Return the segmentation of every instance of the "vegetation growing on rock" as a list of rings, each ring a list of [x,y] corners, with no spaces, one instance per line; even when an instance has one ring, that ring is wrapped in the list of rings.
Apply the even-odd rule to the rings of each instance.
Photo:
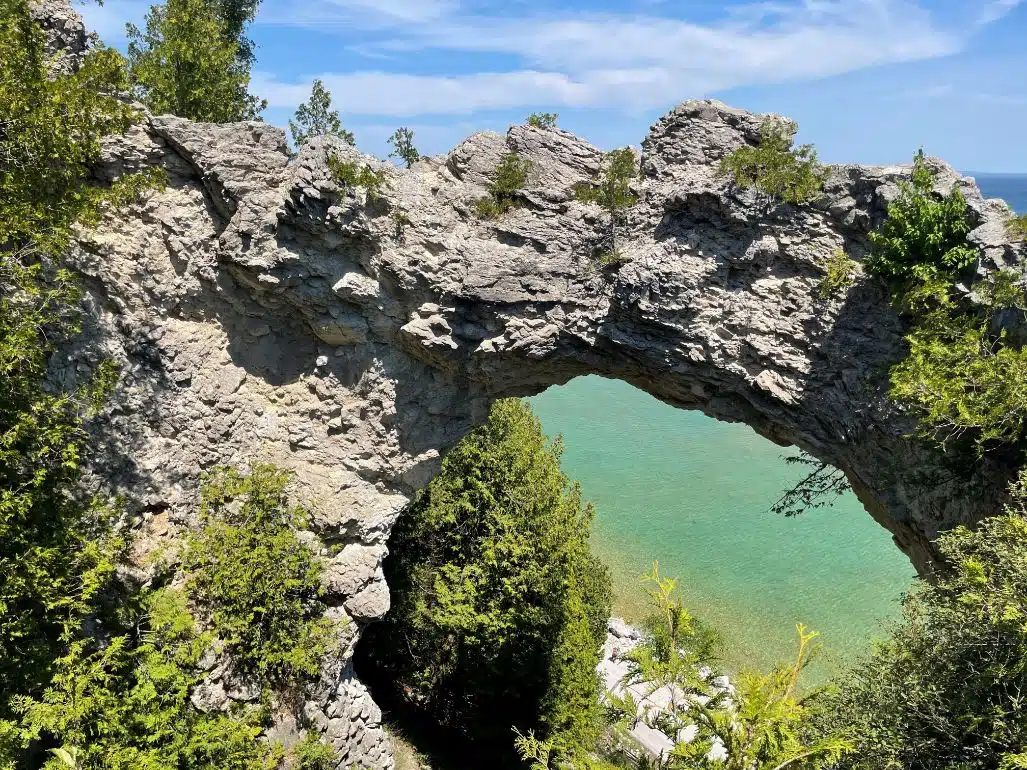
[[[823,301],[844,293],[855,281],[854,274],[857,268],[857,263],[846,255],[843,249],[836,249],[825,263],[825,274],[815,292],[816,296]]]
[[[121,57],[102,46],[87,54],[76,72],[53,68],[42,33],[23,0],[0,0],[0,217],[0,553],[0,720],[15,715],[15,698],[40,695],[49,682],[57,658],[66,652],[68,641],[97,606],[113,574],[120,543],[110,528],[115,510],[85,493],[80,484],[86,445],[85,419],[99,408],[117,376],[116,367],[97,361],[92,378],[73,391],[58,391],[44,383],[50,354],[79,328],[79,292],[72,274],[60,267],[56,257],[67,245],[74,223],[97,223],[103,211],[129,202],[146,186],[161,182],[157,173],[124,177],[111,187],[91,183],[88,166],[99,157],[103,137],[126,130],[138,114],[116,97],[127,82]]]
[[[288,506],[286,491],[289,475],[271,465],[255,465],[247,475],[226,467],[208,475],[201,495],[201,529],[190,538],[182,562],[188,576],[188,595],[209,618],[238,671],[251,680],[282,690],[316,674],[333,641],[334,628],[324,615],[321,580],[322,564],[295,532],[308,522],[303,510]]]
[[[388,178],[386,172],[379,170],[374,170],[369,164],[343,160],[336,155],[332,155],[328,159],[327,165],[337,184],[347,189],[363,187],[367,194],[368,199],[373,203],[379,201],[388,185]]]
[[[544,113],[533,113],[527,118],[526,125],[545,130],[552,130],[556,128],[557,122],[559,115],[556,113]]]
[[[389,157],[395,157],[401,160],[405,164],[406,168],[410,168],[416,161],[420,159],[420,154],[413,143],[414,133],[412,129],[402,127],[397,129],[387,141],[394,149],[389,153]]]
[[[762,125],[760,131],[760,144],[756,147],[744,146],[732,152],[722,160],[718,172],[722,176],[730,176],[734,183],[743,189],[754,189],[762,196],[767,207],[776,201],[798,205],[809,203],[821,195],[826,172],[819,162],[816,151],[810,143],[794,148],[793,138],[797,130],[795,122],[769,117]]]
[[[944,447],[974,447],[978,454],[998,447],[1017,447],[1023,441],[1027,424],[1027,389],[1024,385],[1027,368],[1027,351],[1010,341],[1008,333],[991,322],[1003,309],[1025,307],[1023,291],[1015,275],[998,272],[975,286],[976,302],[955,287],[962,272],[977,260],[977,251],[966,238],[974,226],[965,200],[957,188],[942,196],[934,192],[935,179],[921,151],[915,156],[912,181],[900,184],[900,195],[889,205],[888,216],[879,231],[871,236],[874,248],[867,266],[890,282],[895,300],[911,319],[911,329],[906,338],[910,353],[891,370],[891,396],[916,408],[921,418],[920,434]]]
[[[519,195],[527,183],[527,176],[532,167],[530,161],[520,158],[516,153],[512,152],[504,155],[497,167],[493,178],[488,185],[489,195],[473,202],[473,210],[480,219],[495,220],[519,205]]]
[[[617,240],[618,226],[627,211],[637,203],[638,198],[630,188],[637,175],[637,163],[634,151],[630,148],[623,148],[604,154],[599,173],[591,183],[583,183],[575,186],[575,197],[581,202],[597,204],[605,210],[609,217],[610,237],[610,248],[602,251],[598,258],[600,265],[604,266],[624,261],[624,257],[618,249]]]
[[[338,111],[333,109],[331,95],[320,79],[315,79],[312,86],[312,92],[307,102],[298,107],[292,120],[288,122],[294,145],[298,147],[312,137],[325,136],[335,136],[351,146],[355,144],[354,135],[343,127]]]
[[[407,700],[442,725],[486,741],[499,756],[512,753],[512,728],[540,731],[570,757],[583,744],[592,745],[600,727],[599,684],[595,670],[609,612],[611,589],[607,571],[588,551],[588,535],[593,512],[559,468],[560,442],[547,443],[539,423],[525,403],[511,399],[494,404],[488,422],[476,429],[446,456],[441,472],[396,523],[385,571],[393,596],[393,609],[383,622],[370,628],[361,644],[398,688],[408,688]]]

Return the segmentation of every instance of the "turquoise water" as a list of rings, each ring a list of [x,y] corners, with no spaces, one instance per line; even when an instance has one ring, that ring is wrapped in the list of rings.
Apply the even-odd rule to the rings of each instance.
[[[769,666],[790,655],[798,620],[821,632],[826,654],[822,668],[829,669],[865,646],[878,619],[897,612],[896,600],[914,575],[909,563],[850,493],[833,507],[790,519],[768,511],[783,491],[803,473],[781,459],[788,451],[770,443],[744,425],[720,423],[699,413],[674,409],[625,383],[586,376],[533,398],[532,403],[549,435],[565,435],[564,470],[581,483],[585,497],[596,504],[594,547],[612,567],[617,594],[616,611],[635,618],[644,608],[637,578],[657,559],[665,575],[679,577],[688,607],[724,634],[726,666],[732,671],[747,663]]]
[[[657,558],[665,575],[679,576],[689,607],[723,632],[726,666],[730,671],[749,664],[769,666],[792,654],[795,622],[801,621],[821,632],[825,653],[819,672],[823,676],[863,649],[878,631],[878,621],[898,613],[897,599],[915,574],[906,559],[850,493],[830,509],[816,510],[794,519],[773,514],[768,509],[803,472],[781,459],[790,451],[775,446],[742,425],[719,423],[696,412],[679,411],[622,382],[587,376],[531,399],[548,433],[565,435],[565,472],[580,481],[585,497],[596,503],[595,546],[613,569],[619,613],[636,618],[644,607],[637,579]],[[1004,198],[1016,211],[1027,211],[1027,175],[977,175],[977,181],[987,196]]]

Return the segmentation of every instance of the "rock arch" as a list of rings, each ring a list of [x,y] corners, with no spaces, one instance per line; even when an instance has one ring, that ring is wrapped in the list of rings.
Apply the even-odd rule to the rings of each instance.
[[[532,394],[586,372],[624,379],[672,405],[747,424],[773,442],[800,447],[845,472],[866,508],[921,570],[927,567],[938,530],[988,514],[1000,499],[1008,469],[986,464],[959,474],[935,453],[906,437],[915,424],[885,397],[887,366],[903,355],[903,328],[877,281],[863,277],[842,299],[815,299],[825,260],[840,247],[858,261],[907,168],[832,167],[824,200],[805,208],[781,206],[769,212],[715,174],[718,160],[740,145],[756,143],[762,118],[709,100],[679,105],[653,127],[642,145],[640,203],[630,213],[621,248],[632,261],[617,270],[598,270],[587,255],[605,231],[600,211],[575,201],[570,189],[598,169],[599,150],[566,132],[515,126],[505,135],[475,134],[450,153],[400,170],[332,140],[313,140],[290,162],[282,131],[260,123],[213,126],[159,116],[108,144],[96,174],[102,179],[153,165],[168,169],[170,185],[77,239],[69,258],[88,277],[88,333],[53,359],[53,379],[71,383],[104,356],[122,362],[120,390],[97,427],[96,468],[141,511],[168,510],[173,522],[188,523],[201,469],[263,457],[291,468],[321,536],[342,546],[327,577],[338,610],[362,623],[382,616],[389,604],[380,566],[391,526],[408,497],[430,477],[442,452],[485,416],[492,399]],[[375,706],[346,667],[328,673],[306,710],[351,761],[388,768]],[[512,149],[533,162],[524,205],[495,223],[475,220],[470,209],[502,154]],[[980,225],[972,235],[991,267],[1018,260],[1003,231],[1004,205],[983,199],[974,184],[936,161],[940,186],[961,185]],[[380,201],[335,185],[326,165],[330,153],[383,170],[390,182]]]

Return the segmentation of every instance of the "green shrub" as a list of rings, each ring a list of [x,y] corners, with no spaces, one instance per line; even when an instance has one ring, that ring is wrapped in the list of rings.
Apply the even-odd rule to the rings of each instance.
[[[1017,216],[1010,220],[1007,227],[1012,236],[1022,238],[1027,237],[1027,214]]]
[[[839,692],[827,701],[822,719],[827,726],[848,728],[857,749],[836,766],[848,770],[933,770],[952,767],[961,770],[990,770],[1019,767],[1027,748],[1027,709],[1024,704],[1027,681],[1027,523],[1027,475],[1022,471],[1003,516],[986,519],[975,532],[961,527],[942,535],[937,543],[944,565],[934,582],[920,581],[904,598],[902,619],[892,628],[889,636],[843,678]]]
[[[388,177],[386,171],[376,171],[366,164],[361,165],[354,161],[344,161],[334,154],[327,159],[327,164],[337,184],[348,189],[359,187],[365,188],[369,200],[373,203],[381,199],[384,190],[388,188]]]
[[[957,188],[942,196],[934,192],[934,178],[921,151],[916,154],[911,182],[900,183],[900,195],[890,204],[887,217],[878,232],[871,234],[873,248],[867,267],[890,282],[896,302],[910,316],[909,354],[890,370],[891,397],[914,407],[921,419],[919,434],[945,448],[971,446],[979,453],[1001,446],[1019,447],[1027,432],[1027,390],[1022,386],[1027,369],[1027,351],[1010,343],[1006,332],[993,330],[992,316],[1006,309],[1027,307],[1018,275],[999,271],[974,287],[975,304],[954,290],[958,275],[977,260],[977,252],[966,239],[974,225],[965,200]]]
[[[190,538],[182,562],[188,576],[188,594],[204,612],[238,670],[264,687],[285,688],[317,673],[324,656],[330,651],[335,631],[324,615],[323,590],[321,583],[322,563],[294,532],[308,521],[302,510],[288,507],[285,489],[290,477],[287,473],[269,465],[254,465],[248,475],[223,467],[206,476],[201,503],[202,528]]]
[[[937,196],[933,191],[935,180],[921,149],[915,156],[911,180],[900,182],[900,195],[889,205],[887,217],[879,230],[870,236],[873,247],[867,263],[870,270],[886,279],[894,286],[903,286],[910,283],[923,284],[939,279],[946,279],[976,261],[977,253],[967,242],[967,236],[973,228],[968,205],[956,186],[946,196]]]
[[[855,281],[854,274],[859,264],[848,257],[843,249],[837,249],[826,262],[825,269],[825,275],[817,287],[814,295],[821,300],[826,300],[840,293],[844,293]]]
[[[317,734],[309,732],[295,749],[295,770],[335,770],[338,756],[335,750],[330,746],[321,742]]]
[[[579,489],[560,471],[561,444],[547,442],[538,420],[525,402],[510,400],[495,403],[487,422],[473,431],[445,457],[442,470],[397,522],[385,567],[394,606],[384,621],[369,628],[361,645],[400,692],[409,687],[409,701],[440,724],[478,739],[500,755],[512,753],[511,724],[521,730],[541,730],[568,753],[578,741],[593,741],[599,719],[598,651],[604,639],[612,592],[606,569],[588,553],[588,537],[593,509],[581,502]]]
[[[556,128],[558,117],[558,113],[532,113],[527,119],[527,125],[544,130],[552,130]]]
[[[793,148],[793,138],[797,130],[795,122],[778,119],[767,119],[760,127],[761,138],[758,147],[744,146],[726,156],[721,162],[718,171],[719,176],[731,176],[735,184],[744,189],[754,188],[766,198],[768,204],[777,201],[799,205],[808,203],[822,195],[826,172],[819,162],[815,148],[808,144]]]
[[[167,767],[188,770],[273,770],[281,759],[281,751],[257,739],[262,729],[262,714],[255,710],[233,714],[198,712],[190,703],[190,692],[203,679],[196,666],[211,637],[198,634],[182,593],[166,589],[144,596],[140,614],[132,625],[102,645],[83,639],[73,641],[57,663],[53,681],[41,698],[21,698],[17,705],[23,716],[22,741],[39,740],[60,746],[56,753],[45,765],[46,770],[67,769],[67,757],[73,757],[77,767],[93,770],[162,770]]]
[[[520,158],[515,152],[505,154],[496,169],[493,180],[488,184],[489,196],[474,201],[472,207],[476,216],[481,219],[495,220],[519,205],[519,195],[527,183],[527,176],[531,168],[530,160]]]

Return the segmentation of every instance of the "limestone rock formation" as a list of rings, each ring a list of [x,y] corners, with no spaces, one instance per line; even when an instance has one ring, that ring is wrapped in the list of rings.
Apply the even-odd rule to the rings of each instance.
[[[477,133],[449,153],[402,170],[331,139],[314,139],[291,161],[282,130],[262,123],[211,125],[158,115],[106,145],[99,180],[156,165],[168,170],[170,185],[77,238],[68,259],[86,278],[90,324],[79,340],[52,360],[54,381],[71,385],[107,357],[122,364],[117,394],[96,426],[95,471],[138,512],[164,513],[180,525],[190,522],[201,472],[216,465],[270,460],[296,472],[296,496],[312,510],[318,535],[334,547],[326,579],[336,614],[362,624],[384,615],[390,602],[381,567],[392,526],[409,497],[432,476],[443,452],[483,418],[495,398],[533,394],[587,372],[625,380],[670,404],[747,425],[774,442],[799,447],[843,470],[868,510],[921,570],[932,560],[931,541],[941,528],[977,520],[996,507],[1007,470],[987,463],[961,473],[909,436],[915,423],[886,397],[886,371],[903,353],[903,327],[878,280],[863,276],[843,297],[822,301],[814,298],[827,259],[838,247],[859,261],[908,167],[832,167],[823,199],[807,207],[767,207],[714,173],[725,153],[758,141],[761,117],[708,100],[681,103],[652,128],[642,144],[639,201],[621,232],[621,248],[631,261],[620,268],[598,269],[592,254],[606,242],[606,219],[597,207],[576,202],[571,187],[597,172],[600,151],[569,133],[515,125],[507,134]],[[391,767],[377,709],[347,664],[326,673],[304,712],[344,754],[342,766]],[[941,188],[960,185],[979,224],[972,237],[983,251],[982,270],[1020,262],[1002,227],[1008,211],[940,161],[933,161]],[[478,221],[470,212],[502,154],[513,149],[533,163],[522,206],[495,222]],[[326,161],[332,154],[383,171],[389,183],[379,200],[335,183]]]

